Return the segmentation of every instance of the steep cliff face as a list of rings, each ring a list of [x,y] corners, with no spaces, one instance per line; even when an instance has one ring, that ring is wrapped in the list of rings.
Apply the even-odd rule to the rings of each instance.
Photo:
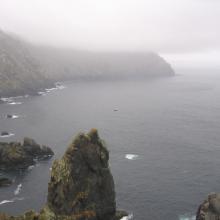
[[[48,195],[48,207],[55,213],[61,215],[91,215],[95,219],[103,219],[108,220],[112,219],[115,214],[116,208],[115,200],[114,183],[108,164],[109,154],[99,137],[97,132],[94,128],[88,135],[80,134],[77,137],[69,147],[61,160],[56,160],[52,166],[51,180],[49,184]]]
[[[5,33],[0,30],[0,96],[12,96],[30,94],[35,94],[41,88],[50,87],[53,85],[50,80],[46,76],[42,68],[35,58],[31,55],[30,50],[31,47],[28,43],[21,40],[20,39]]]
[[[220,220],[220,194],[218,193],[212,193],[214,194],[210,194],[206,200],[199,206],[197,213],[196,220]]]
[[[170,65],[161,57],[155,53],[147,52],[93,52],[70,49],[54,48],[42,46],[38,46],[38,47],[16,37],[5,33],[0,30],[0,96],[12,96],[30,94],[35,94],[39,89],[53,86],[53,82],[63,80],[86,80],[90,81],[95,80],[114,80],[137,79],[142,79],[152,77],[174,76],[174,71]]]
[[[18,217],[11,217],[4,214],[0,214],[0,220],[8,220],[13,218],[15,220],[118,220],[127,214],[123,211],[116,211],[115,192],[113,178],[108,164],[109,154],[103,142],[100,138],[96,129],[92,129],[88,134],[79,134],[70,145],[63,157],[59,160],[55,160],[52,167],[51,178],[48,187],[48,196],[47,203],[40,213],[37,213],[30,211],[23,215]]]

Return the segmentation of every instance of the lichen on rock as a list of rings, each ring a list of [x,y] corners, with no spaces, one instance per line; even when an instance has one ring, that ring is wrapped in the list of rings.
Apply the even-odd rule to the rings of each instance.
[[[90,215],[100,219],[102,218],[107,220],[112,218],[114,216],[116,208],[115,199],[114,182],[108,164],[109,155],[108,151],[99,138],[97,130],[93,129],[87,134],[80,133],[73,141],[68,148],[62,159],[54,162],[52,169],[52,173],[48,191],[48,205],[56,214],[63,215],[73,215],[77,216]]]

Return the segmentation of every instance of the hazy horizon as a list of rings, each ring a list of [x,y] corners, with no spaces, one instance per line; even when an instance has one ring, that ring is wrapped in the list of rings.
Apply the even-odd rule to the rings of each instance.
[[[22,0],[18,2],[10,0],[0,0],[0,29],[7,32],[13,33],[33,43],[65,48],[71,48],[94,51],[151,51],[159,53],[174,65],[207,66],[220,66],[220,30],[218,29],[220,16],[220,1],[214,0],[188,0],[184,1],[178,0],[169,0],[165,1],[159,0],[151,1],[141,0],[137,1],[131,0],[113,0],[109,1],[97,0],[92,1],[86,0],[78,1],[40,0],[36,1],[30,0]]]

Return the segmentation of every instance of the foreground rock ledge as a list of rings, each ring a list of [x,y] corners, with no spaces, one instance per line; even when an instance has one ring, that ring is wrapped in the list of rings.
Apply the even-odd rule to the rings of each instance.
[[[11,217],[4,214],[0,214],[0,220],[61,220],[118,220],[127,215],[127,213],[123,211],[116,211],[115,192],[113,178],[108,163],[109,157],[109,153],[103,142],[99,137],[96,129],[92,129],[88,134],[79,134],[70,145],[64,155],[60,160],[55,160],[52,167],[51,178],[48,187],[48,196],[47,203],[43,209],[38,213],[30,211],[23,215],[18,217]]]
[[[220,220],[220,193],[213,193],[209,195],[208,194],[208,198],[199,206],[197,213],[196,220]]]

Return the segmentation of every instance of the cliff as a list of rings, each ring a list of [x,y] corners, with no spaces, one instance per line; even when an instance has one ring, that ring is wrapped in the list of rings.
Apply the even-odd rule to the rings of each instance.
[[[158,54],[150,52],[98,52],[84,51],[69,49],[63,49],[47,47],[36,47],[32,51],[34,55],[38,61],[45,69],[51,78],[55,78],[59,81],[64,79],[67,80],[98,81],[105,80],[109,81],[141,79],[145,79],[155,77],[167,77],[175,75],[174,71],[169,63],[168,63],[161,57]]]
[[[28,212],[23,215],[16,217],[9,216],[5,214],[0,213],[0,220],[82,220],[118,220],[127,214],[123,211],[116,211],[115,192],[113,178],[108,163],[109,157],[109,153],[105,146],[104,142],[100,139],[96,129],[92,129],[87,135],[82,133],[77,136],[69,146],[62,158],[54,161],[52,168],[50,181],[48,187],[48,196],[47,203],[42,210],[38,213],[31,211]]]
[[[37,91],[42,88],[50,87],[53,85],[51,81],[46,75],[42,68],[35,58],[31,55],[30,51],[31,47],[28,43],[14,36],[5,33],[0,30],[0,97],[5,96],[15,96],[29,94],[36,94]]]
[[[161,57],[158,54],[150,52],[95,52],[70,49],[55,48],[43,46],[37,46],[29,43],[15,36],[4,33],[0,29],[0,97],[5,96],[13,96],[29,94],[37,94],[38,91],[44,88],[53,87],[55,81],[72,80],[94,81],[103,80],[110,80],[143,79],[151,77],[166,77],[174,75],[174,71],[170,65]]]

